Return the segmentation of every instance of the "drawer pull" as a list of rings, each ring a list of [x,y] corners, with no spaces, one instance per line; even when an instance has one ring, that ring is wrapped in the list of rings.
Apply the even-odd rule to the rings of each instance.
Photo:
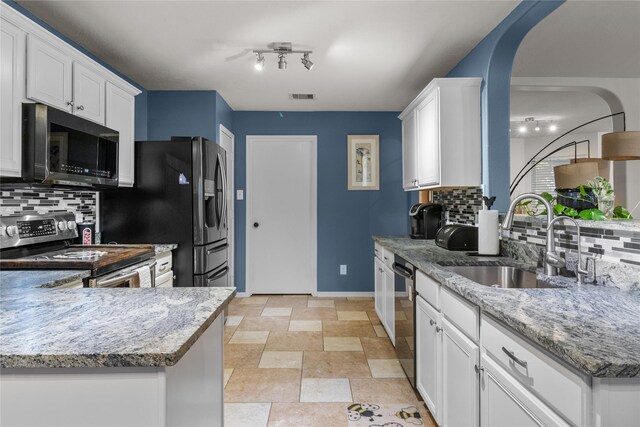
[[[504,347],[502,347],[503,352],[511,359],[516,363],[523,367],[523,368],[527,368],[527,362],[522,360],[515,356],[515,354]]]

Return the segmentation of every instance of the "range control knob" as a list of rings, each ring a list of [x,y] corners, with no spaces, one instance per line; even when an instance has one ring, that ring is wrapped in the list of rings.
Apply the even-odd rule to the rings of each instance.
[[[10,237],[12,237],[16,235],[18,231],[18,228],[15,226],[8,226],[6,229],[6,234]]]
[[[77,225],[75,221],[68,221],[67,224],[67,226],[69,230],[73,230],[75,229]]]
[[[59,221],[58,224],[58,229],[61,231],[65,231],[67,228],[67,222],[65,221]]]

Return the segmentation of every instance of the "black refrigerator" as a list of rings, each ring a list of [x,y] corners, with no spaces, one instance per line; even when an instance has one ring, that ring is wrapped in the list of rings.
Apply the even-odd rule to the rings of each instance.
[[[173,267],[176,278],[173,285],[182,287],[195,286],[203,287],[227,286],[228,276],[227,210],[226,201],[226,153],[217,143],[201,137],[175,137],[168,141],[136,141],[135,146],[135,187],[104,190],[102,198],[102,237],[104,242],[131,243],[177,243],[178,247],[173,256]]]

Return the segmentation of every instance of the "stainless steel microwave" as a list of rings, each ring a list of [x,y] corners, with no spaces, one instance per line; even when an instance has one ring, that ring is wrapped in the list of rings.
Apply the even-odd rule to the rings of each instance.
[[[81,186],[118,186],[118,168],[119,132],[61,110],[37,103],[23,103],[23,179],[28,182]]]

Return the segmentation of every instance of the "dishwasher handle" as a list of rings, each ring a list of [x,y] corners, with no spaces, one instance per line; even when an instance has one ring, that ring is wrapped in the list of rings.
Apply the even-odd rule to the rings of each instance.
[[[397,274],[410,280],[414,280],[414,275],[413,271],[404,266],[404,265],[394,262],[392,266],[393,271]]]

